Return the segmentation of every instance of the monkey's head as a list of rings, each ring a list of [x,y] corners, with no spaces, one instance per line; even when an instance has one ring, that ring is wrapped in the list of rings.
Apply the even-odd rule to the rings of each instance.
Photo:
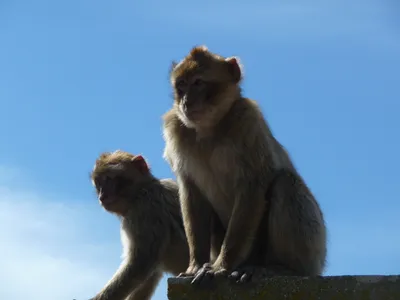
[[[224,115],[229,109],[235,100],[240,99],[240,89],[239,84],[242,77],[242,73],[238,58],[234,57],[225,58],[216,54],[212,53],[204,46],[198,46],[193,48],[189,54],[179,63],[173,62],[170,77],[174,92],[174,103],[179,117],[186,126],[191,128],[208,127],[214,126]]]
[[[152,178],[148,165],[144,158],[140,155],[136,156],[120,150],[113,152],[106,152],[101,154],[96,161],[94,168],[91,173],[91,179],[97,193],[100,204],[108,211],[122,216],[127,213],[132,204],[132,199],[143,184]]]

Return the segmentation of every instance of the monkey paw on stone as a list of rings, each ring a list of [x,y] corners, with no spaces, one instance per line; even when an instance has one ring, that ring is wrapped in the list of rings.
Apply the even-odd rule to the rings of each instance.
[[[225,277],[229,274],[228,273],[226,269],[209,263],[205,263],[198,271],[195,275],[195,276],[191,283],[194,284],[206,283],[210,281],[212,278],[217,277]]]
[[[265,267],[261,266],[250,265],[246,265],[238,268],[230,274],[229,274],[228,278],[232,279],[238,283],[246,283],[252,281],[254,282],[266,277],[272,276],[276,273],[271,270]]]

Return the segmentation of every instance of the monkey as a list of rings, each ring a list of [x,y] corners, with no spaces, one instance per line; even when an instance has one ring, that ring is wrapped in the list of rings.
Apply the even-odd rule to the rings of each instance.
[[[321,276],[326,264],[326,227],[323,213],[319,204],[295,166],[288,152],[274,135],[257,102],[242,95],[241,83],[243,78],[243,67],[238,56],[224,57],[208,50],[207,46],[195,46],[179,63],[173,62],[170,71],[170,81],[173,91],[173,105],[163,116],[164,156],[177,178],[185,231],[189,245],[189,266],[179,277],[193,277],[192,284],[204,284],[217,276],[226,276],[239,283],[254,281],[263,276]]]
[[[142,155],[136,155],[120,150],[112,152],[104,152],[100,154],[90,175],[92,183],[95,188],[99,203],[106,211],[117,216],[121,222],[121,238],[123,246],[123,261],[117,271],[105,286],[92,300],[146,300],[151,298],[163,274],[168,273],[177,275],[186,269],[189,262],[189,251],[183,224],[178,195],[178,185],[173,179],[158,179],[152,175],[148,164]]]

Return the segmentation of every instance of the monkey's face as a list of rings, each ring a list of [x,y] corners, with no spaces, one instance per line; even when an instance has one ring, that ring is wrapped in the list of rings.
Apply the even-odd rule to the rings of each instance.
[[[234,58],[225,59],[208,51],[203,47],[198,47],[193,49],[189,55],[182,61],[173,67],[171,74],[171,81],[174,91],[175,106],[177,107],[178,115],[185,125],[192,128],[199,127],[211,127],[216,124],[237,98],[239,94],[238,84],[241,77],[240,69],[237,60]]]
[[[108,211],[121,214],[125,210],[127,209],[128,200],[131,193],[133,183],[131,178],[126,177],[123,173],[121,174],[115,171],[110,171],[108,172],[103,172],[99,174],[93,178],[93,184],[96,190],[100,204]]]
[[[121,215],[126,214],[132,206],[135,195],[140,186],[150,174],[147,164],[142,156],[134,156],[122,151],[117,151],[111,154],[107,153],[102,155],[96,162],[96,164],[91,174],[92,183],[95,187],[99,202],[107,211]]]

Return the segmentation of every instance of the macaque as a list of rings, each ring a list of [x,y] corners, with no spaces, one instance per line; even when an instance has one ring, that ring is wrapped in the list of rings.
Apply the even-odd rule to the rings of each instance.
[[[135,155],[118,150],[114,152],[102,153],[97,160],[91,175],[92,182],[96,190],[100,204],[105,210],[118,216],[121,221],[121,238],[123,245],[123,262],[112,278],[105,286],[92,300],[147,300],[151,298],[164,272],[171,273],[177,275],[185,270],[188,264],[189,254],[179,202],[177,183],[170,179],[158,179],[153,176],[145,159],[140,155]]]
[[[180,276],[193,276],[192,284],[205,282],[216,276],[227,276],[237,282],[247,282],[265,276],[279,275],[294,276],[318,276],[323,272],[326,261],[326,231],[324,217],[319,205],[303,179],[294,166],[288,153],[275,137],[256,102],[242,96],[240,84],[242,77],[242,68],[237,57],[226,58],[211,52],[204,46],[197,46],[181,61],[172,65],[170,79],[174,92],[174,105],[163,117],[163,133],[165,141],[164,157],[169,163],[177,178],[185,230],[189,245],[189,266]]]

